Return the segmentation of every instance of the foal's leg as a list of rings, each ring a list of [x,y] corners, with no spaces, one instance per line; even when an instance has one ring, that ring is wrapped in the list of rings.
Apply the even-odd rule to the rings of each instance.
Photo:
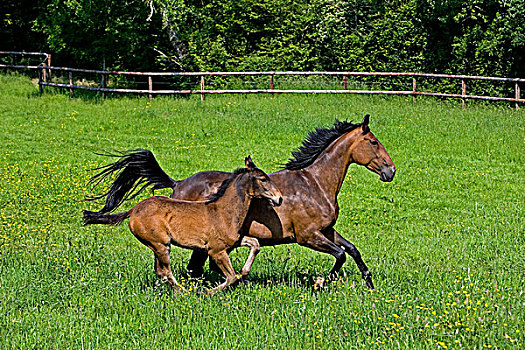
[[[246,276],[250,271],[256,256],[260,251],[260,245],[257,239],[250,237],[243,237],[243,238],[240,245],[242,246],[246,246],[250,247],[250,252],[248,257],[241,271],[241,276]]]
[[[234,283],[240,279],[241,275],[236,273],[232,266],[228,255],[226,250],[222,250],[218,252],[212,252],[210,251],[209,255],[217,264],[226,277],[225,282],[221,284],[217,287],[211,290],[213,292],[222,291],[230,285]]]
[[[170,266],[170,246],[160,243],[153,243],[149,245],[153,251],[155,255],[155,271],[158,277],[164,282],[168,284],[174,288],[179,286],[175,279],[171,271]]]
[[[374,285],[372,281],[372,276],[367,266],[364,262],[358,249],[350,242],[343,237],[335,230],[331,228],[326,234],[327,238],[334,242],[337,245],[341,247],[353,258],[359,269],[362,275],[362,278],[366,281],[366,286],[370,289],[374,289]],[[336,269],[335,265],[332,271],[333,273],[335,268]]]

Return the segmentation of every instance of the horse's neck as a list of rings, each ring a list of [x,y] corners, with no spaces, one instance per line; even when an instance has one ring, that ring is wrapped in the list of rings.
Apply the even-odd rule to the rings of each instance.
[[[330,144],[318,157],[312,164],[305,169],[314,177],[321,188],[331,199],[335,200],[341,188],[349,166],[353,161],[351,154],[353,145],[356,139],[355,130],[343,135]]]

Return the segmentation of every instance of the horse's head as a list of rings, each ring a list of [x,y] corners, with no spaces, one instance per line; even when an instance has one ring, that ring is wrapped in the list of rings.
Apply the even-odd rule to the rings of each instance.
[[[280,191],[275,184],[269,177],[265,172],[256,167],[250,156],[245,158],[245,164],[247,169],[248,181],[248,192],[251,197],[262,198],[267,199],[272,206],[280,206],[283,200],[282,195]]]
[[[367,114],[364,118],[361,126],[361,130],[356,130],[359,134],[357,139],[352,146],[352,157],[355,163],[365,166],[368,169],[380,175],[380,181],[389,182],[393,180],[396,170],[394,163],[384,147],[372,133],[369,127],[369,115]]]

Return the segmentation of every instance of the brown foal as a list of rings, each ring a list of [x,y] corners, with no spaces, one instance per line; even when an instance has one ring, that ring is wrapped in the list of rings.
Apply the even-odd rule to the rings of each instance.
[[[241,237],[241,228],[249,209],[252,198],[264,199],[273,206],[279,206],[282,202],[282,196],[274,182],[247,157],[245,161],[246,167],[238,170],[223,181],[217,192],[210,196],[207,201],[190,202],[161,196],[150,197],[137,204],[129,211],[111,215],[88,211],[84,211],[84,224],[96,224],[117,225],[129,217],[129,228],[135,237],[155,253],[155,271],[159,278],[173,287],[179,286],[170,270],[170,248],[172,244],[184,248],[205,250],[225,275],[226,281],[211,291],[223,290],[248,273],[259,248],[258,240],[250,237]],[[228,254],[229,250],[239,245],[251,247],[250,254],[240,274],[236,273],[231,264]]]

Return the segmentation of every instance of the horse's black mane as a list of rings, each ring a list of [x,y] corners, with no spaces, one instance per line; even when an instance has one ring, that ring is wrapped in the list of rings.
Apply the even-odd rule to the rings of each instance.
[[[211,194],[207,197],[206,204],[215,202],[224,195],[225,192],[228,187],[235,178],[240,174],[242,174],[250,171],[250,169],[248,168],[238,168],[233,172],[231,176],[223,181],[220,186],[217,192]]]
[[[314,131],[310,132],[297,151],[292,151],[292,157],[283,167],[284,169],[291,170],[297,170],[302,169],[312,164],[323,150],[331,144],[336,139],[344,134],[353,130],[362,125],[360,124],[353,124],[352,122],[336,120],[334,124],[331,128],[318,128]]]

